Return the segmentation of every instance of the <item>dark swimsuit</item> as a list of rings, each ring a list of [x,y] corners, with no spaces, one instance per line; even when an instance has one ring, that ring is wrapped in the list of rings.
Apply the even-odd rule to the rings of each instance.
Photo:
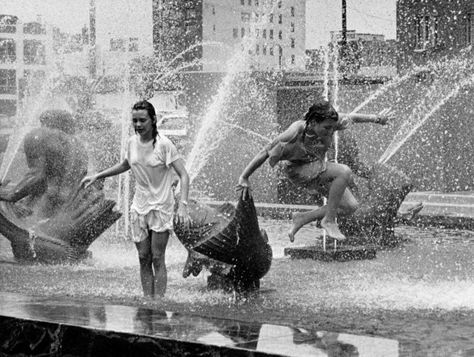
[[[273,168],[278,162],[282,161],[283,170],[289,179],[294,183],[300,186],[304,186],[310,188],[315,188],[315,184],[318,184],[319,177],[326,169],[326,164],[325,155],[332,142],[332,138],[328,138],[324,143],[321,138],[308,136],[307,133],[303,138],[303,133],[296,133],[294,137],[287,142],[279,142],[271,149],[272,144],[268,147],[269,163]]]

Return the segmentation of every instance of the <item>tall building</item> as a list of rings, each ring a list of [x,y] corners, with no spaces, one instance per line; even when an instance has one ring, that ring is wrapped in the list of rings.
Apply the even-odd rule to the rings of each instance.
[[[474,2],[470,0],[460,0],[456,1],[446,0],[432,0],[428,1],[418,0],[397,0],[397,23],[398,57],[398,66],[401,70],[414,64],[422,64],[428,60],[432,60],[445,55],[474,45]]]
[[[250,56],[249,69],[264,70],[282,69],[287,70],[302,70],[305,66],[305,0],[189,0],[185,1],[153,0],[154,47],[157,54],[167,59],[171,59],[178,55],[187,63],[197,62],[191,69],[206,71],[225,71],[229,59],[240,52],[246,56]]]
[[[48,69],[52,64],[53,43],[52,28],[40,22],[34,22],[22,23],[20,19],[16,16],[6,15],[0,15],[0,117],[11,117],[16,114],[18,103],[22,94],[22,88],[27,80],[31,83],[35,80],[42,81],[45,77]]]
[[[91,19],[90,24],[90,36],[91,44],[95,50],[95,70],[98,75],[123,75],[124,71],[125,65],[129,60],[136,57],[153,55],[153,45],[152,0],[90,0]]]

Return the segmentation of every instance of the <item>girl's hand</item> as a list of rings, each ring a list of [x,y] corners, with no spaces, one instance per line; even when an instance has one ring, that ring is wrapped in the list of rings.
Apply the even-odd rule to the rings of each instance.
[[[378,113],[376,123],[382,125],[387,125],[395,118],[395,114],[393,112],[391,108],[387,108]]]
[[[97,179],[97,175],[91,175],[83,178],[80,183],[80,187],[86,188],[93,184]]]
[[[242,176],[240,177],[239,178],[238,183],[236,189],[238,190],[244,188],[249,188],[250,186],[249,179],[247,178],[243,178]]]
[[[346,130],[348,128],[351,121],[349,118],[345,117],[344,116],[337,124],[337,130]]]
[[[187,202],[181,201],[180,201],[176,215],[177,222],[187,228],[189,227],[191,223],[191,219],[188,212]]]

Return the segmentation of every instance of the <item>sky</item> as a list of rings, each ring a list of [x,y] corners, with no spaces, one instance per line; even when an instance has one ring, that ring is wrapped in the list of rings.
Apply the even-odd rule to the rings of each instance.
[[[64,31],[73,33],[79,32],[81,28],[88,20],[88,6],[89,0],[0,0],[0,13],[16,15],[24,21],[36,20],[40,14],[42,19],[59,27]],[[357,30],[355,32],[382,34],[388,39],[394,39],[396,34],[395,6],[396,0],[347,0],[347,26],[349,30]],[[341,30],[341,0],[306,0],[306,48],[316,48],[328,42],[330,30]]]

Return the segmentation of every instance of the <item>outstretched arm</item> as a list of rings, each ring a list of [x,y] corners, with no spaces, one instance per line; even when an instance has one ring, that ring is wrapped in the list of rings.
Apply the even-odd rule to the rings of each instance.
[[[82,179],[81,182],[81,186],[87,187],[93,184],[96,180],[120,174],[130,169],[130,167],[129,163],[127,159],[124,159],[124,161],[120,163],[102,171],[94,175],[87,176]]]
[[[291,124],[284,132],[279,135],[268,145],[261,149],[245,168],[239,177],[238,186],[247,187],[249,186],[249,177],[268,159],[269,155],[269,151],[275,147],[278,143],[283,142],[288,142],[292,140],[300,131],[304,130],[304,121],[298,121]]]
[[[341,129],[346,129],[349,122],[358,123],[372,123],[376,124],[385,125],[389,124],[394,118],[394,113],[388,108],[383,110],[377,114],[368,114],[352,113],[350,114],[340,113],[341,121]]]

